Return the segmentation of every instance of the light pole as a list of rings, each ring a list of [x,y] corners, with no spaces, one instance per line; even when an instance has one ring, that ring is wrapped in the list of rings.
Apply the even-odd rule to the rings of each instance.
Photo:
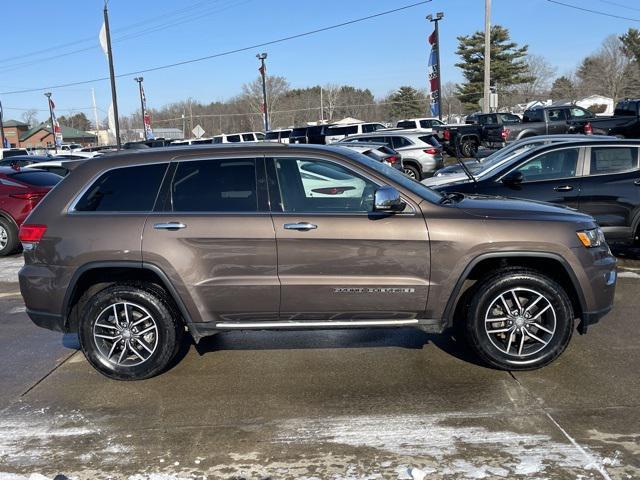
[[[50,120],[51,130],[53,138],[53,142],[56,155],[58,152],[54,120],[52,105],[51,98],[52,94],[49,92],[44,93],[48,100],[48,104],[50,115]]]
[[[439,120],[442,120],[442,107],[441,76],[440,54],[439,35],[439,22],[444,16],[444,12],[437,12],[435,17],[430,14],[426,17],[428,21],[433,22],[435,26],[434,30],[435,34],[435,52],[437,67],[437,80],[438,102],[438,116]]]
[[[267,102],[266,81],[266,73],[265,60],[267,57],[267,53],[263,52],[256,55],[256,56],[261,62],[261,66],[259,69],[261,76],[262,80],[263,100],[263,105],[264,123],[265,135],[269,128],[269,122]]]
[[[144,103],[142,87],[143,77],[137,77],[133,79],[138,83],[141,108],[141,117],[143,125],[143,137],[146,142],[148,140],[145,122],[145,107]]]
[[[483,90],[484,94],[483,103],[483,113],[490,113],[490,99],[491,95],[490,86],[490,64],[491,60],[490,56],[491,28],[490,22],[491,8],[491,0],[485,0],[485,30],[484,34],[485,38],[484,51],[484,81]]]

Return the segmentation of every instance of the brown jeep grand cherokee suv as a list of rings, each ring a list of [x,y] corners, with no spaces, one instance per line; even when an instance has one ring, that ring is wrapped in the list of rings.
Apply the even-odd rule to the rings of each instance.
[[[38,326],[78,334],[87,360],[102,373],[116,379],[142,379],[161,373],[175,356],[185,331],[196,340],[223,330],[414,326],[428,332],[441,332],[459,321],[472,349],[489,365],[504,369],[532,369],[550,363],[567,347],[577,319],[583,332],[612,308],[617,264],[592,217],[552,205],[501,198],[438,194],[389,167],[342,147],[264,144],[156,149],[123,153],[79,164],[30,215],[20,234],[26,262],[20,273],[20,284],[29,316]]]

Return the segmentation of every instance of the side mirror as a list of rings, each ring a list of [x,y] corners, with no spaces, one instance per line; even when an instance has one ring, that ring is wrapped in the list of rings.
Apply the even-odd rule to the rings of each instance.
[[[524,179],[524,177],[521,171],[512,171],[504,177],[502,178],[502,182],[507,185],[516,185],[522,183]]]
[[[377,189],[374,196],[374,211],[391,212],[400,212],[404,210],[407,204],[402,200],[399,192],[394,188],[389,186],[385,186]]]

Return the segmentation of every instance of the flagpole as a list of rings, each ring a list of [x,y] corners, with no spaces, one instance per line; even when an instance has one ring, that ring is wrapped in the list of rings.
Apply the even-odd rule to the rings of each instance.
[[[5,148],[5,136],[3,120],[3,111],[1,101],[0,104],[0,141],[1,143],[0,148]]]
[[[260,53],[255,56],[261,61],[261,65],[260,70],[262,81],[263,103],[264,122],[265,134],[269,129],[269,119],[267,102],[266,81],[265,59],[267,58],[267,53]]]
[[[99,147],[100,143],[100,131],[99,122],[96,103],[95,95],[95,91],[93,87],[92,90],[92,95],[93,109],[95,124],[97,144]]]
[[[56,156],[58,153],[58,148],[56,138],[55,126],[54,119],[51,97],[52,94],[50,92],[46,92],[44,95],[48,98],[48,104],[50,115],[50,120],[51,130],[53,138],[53,142]]]
[[[142,87],[143,77],[137,77],[133,79],[138,83],[141,109],[141,117],[143,125],[143,137],[146,142],[148,140],[147,135],[145,119],[145,107],[143,98],[143,94]]]
[[[116,141],[117,149],[121,149],[121,144],[119,122],[117,102],[117,97],[115,79],[113,60],[108,14],[107,2],[105,1],[103,13],[107,47],[107,54],[109,66],[111,88],[114,117]]]

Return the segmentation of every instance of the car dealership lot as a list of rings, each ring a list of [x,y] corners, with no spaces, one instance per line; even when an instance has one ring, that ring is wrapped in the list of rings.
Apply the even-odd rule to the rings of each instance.
[[[35,474],[84,478],[146,478],[154,473],[186,478],[420,478],[423,473],[429,478],[640,478],[640,353],[637,312],[640,307],[640,263],[635,252],[623,251],[615,310],[585,336],[575,335],[563,357],[541,371],[506,373],[481,366],[449,335],[427,335],[414,329],[383,329],[295,332],[229,332],[205,340],[197,347],[191,346],[177,366],[161,376],[142,382],[115,382],[102,377],[85,362],[74,337],[38,329],[26,318],[15,275],[21,263],[20,256],[0,260],[0,362],[0,478],[20,478]]]

